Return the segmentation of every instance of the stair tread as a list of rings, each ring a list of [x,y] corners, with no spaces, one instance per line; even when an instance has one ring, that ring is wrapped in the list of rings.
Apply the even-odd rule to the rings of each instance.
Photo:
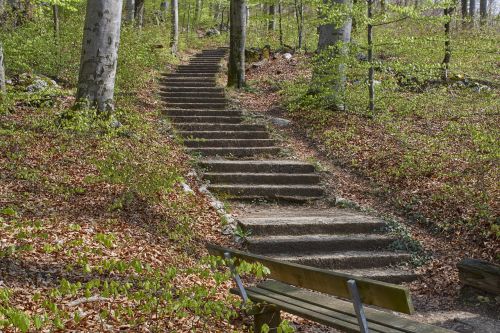
[[[252,225],[259,225],[264,224],[268,225],[273,224],[299,225],[316,224],[331,224],[360,223],[367,224],[365,223],[385,225],[383,221],[373,217],[351,214],[346,214],[344,215],[339,215],[334,217],[318,216],[307,216],[285,217],[272,216],[264,217],[254,217],[240,218],[239,221],[244,224]]]
[[[274,254],[270,257],[280,260],[287,261],[291,261],[301,259],[309,259],[307,258],[316,259],[341,258],[364,257],[370,258],[375,257],[392,257],[396,256],[405,257],[410,257],[410,254],[405,252],[383,251],[378,251],[352,251],[330,252],[321,252],[293,254],[294,255],[286,254]]]
[[[314,241],[343,240],[388,240],[395,239],[393,236],[381,234],[344,234],[340,235],[322,234],[310,234],[306,235],[275,235],[255,236],[251,236],[247,238],[248,243],[267,242],[287,242],[291,241],[295,242],[302,241]]]

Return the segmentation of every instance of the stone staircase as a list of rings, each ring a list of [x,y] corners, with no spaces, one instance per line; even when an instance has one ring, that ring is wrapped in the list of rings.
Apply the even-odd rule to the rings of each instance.
[[[226,53],[225,49],[204,50],[192,57],[187,65],[180,65],[174,73],[164,74],[161,79],[161,95],[166,104],[165,113],[190,152],[202,156],[199,164],[205,180],[210,181],[209,190],[237,200],[260,199],[308,203],[322,199],[325,193],[319,176],[311,164],[294,160],[275,159],[281,153],[276,141],[270,138],[266,126],[247,122],[242,111],[229,108],[222,88],[218,87],[216,81],[222,59]],[[385,223],[381,220],[352,211],[331,208],[313,209],[305,205],[294,209],[289,206],[283,205],[262,211],[246,211],[238,222],[249,235],[246,240],[249,251],[299,263],[341,271],[391,282],[409,281],[416,278],[412,271],[394,268],[409,260],[409,254],[387,250],[396,239],[384,233]]]

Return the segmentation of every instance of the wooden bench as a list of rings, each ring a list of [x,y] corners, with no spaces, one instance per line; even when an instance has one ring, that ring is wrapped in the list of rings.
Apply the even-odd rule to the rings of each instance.
[[[448,333],[453,332],[446,329],[413,321],[397,316],[392,313],[362,306],[362,304],[371,305],[390,310],[409,314],[413,313],[414,309],[407,289],[401,286],[377,281],[298,264],[284,262],[267,257],[256,255],[241,251],[210,244],[206,246],[210,254],[225,258],[229,257],[251,263],[260,263],[270,269],[270,279],[251,287],[243,287],[238,275],[232,266],[233,275],[239,288],[230,291],[250,300],[260,305],[253,309],[255,332],[260,333],[263,324],[267,324],[275,333],[280,321],[280,310],[347,332],[404,333]]]

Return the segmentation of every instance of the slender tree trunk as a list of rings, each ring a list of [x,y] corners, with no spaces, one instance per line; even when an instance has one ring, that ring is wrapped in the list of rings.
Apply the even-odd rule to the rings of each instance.
[[[125,9],[126,13],[125,18],[126,18],[126,22],[131,23],[133,23],[135,19],[135,13],[136,7],[135,0],[126,0]]]
[[[191,26],[190,27],[191,21],[191,5],[192,4],[188,3],[187,14],[187,23],[186,36],[186,40],[189,41],[189,38]]]
[[[304,24],[303,9],[303,5],[302,0],[295,0],[294,3],[295,9],[295,13],[297,25],[298,39],[298,49],[302,49],[303,39],[303,28]]]
[[[0,41],[0,94],[5,94],[6,92],[6,81],[4,63],[3,46],[1,42]]]
[[[471,22],[472,26],[474,26],[475,11],[476,5],[476,0],[470,0],[469,3],[469,15]]]
[[[54,5],[52,6],[53,14],[53,22],[54,34],[55,50],[55,54],[57,61],[57,66],[58,70],[59,70],[61,62],[60,41],[60,24],[59,11],[59,7],[58,5]]]
[[[195,0],[195,20],[194,24],[196,28],[197,27],[201,18],[202,0]]]
[[[170,43],[171,51],[175,55],[178,51],[179,27],[178,4],[178,0],[171,0],[171,39]]]
[[[282,5],[281,0],[279,0],[278,5],[278,16],[279,34],[279,39],[280,47],[283,48],[284,46],[283,34],[282,19]]]
[[[461,0],[461,14],[462,22],[462,26],[463,28],[466,23],[468,14],[468,0]]]
[[[445,31],[445,54],[442,63],[442,80],[447,81],[449,76],[448,74],[452,51],[451,48],[451,17],[455,7],[449,7],[444,9],[444,16],[448,17],[444,25]]]
[[[228,66],[228,86],[232,87],[241,88],[245,85],[245,55],[246,33],[246,18],[247,8],[245,0],[231,0],[230,5],[230,52]]]
[[[375,105],[375,96],[374,77],[373,54],[373,25],[368,22],[367,29],[368,53],[369,70],[368,72],[369,94],[369,110],[374,113]],[[373,12],[373,0],[367,0],[367,14],[369,22],[371,22],[373,15],[372,10]]]
[[[269,13],[270,19],[268,25],[268,30],[270,31],[274,31],[276,28],[275,13],[276,15],[276,6],[273,4],[269,6]]]
[[[106,112],[111,113],[114,108],[113,100],[120,36],[121,15],[122,7],[122,0],[88,0],[85,20],[81,59],[77,93],[77,101],[84,102],[90,107],[96,107],[101,112]]]
[[[487,21],[487,0],[480,0],[480,22],[481,26],[485,25]]]
[[[224,15],[225,9],[223,8],[221,12],[221,19],[219,27],[219,31],[223,32],[222,31],[224,26]]]
[[[250,14],[250,7],[248,6],[246,6],[245,13],[245,25],[248,29],[250,22],[249,24]]]
[[[145,4],[145,0],[136,0],[135,3],[135,11],[134,16],[135,14],[136,23],[139,28],[142,28],[144,25],[144,18]]]

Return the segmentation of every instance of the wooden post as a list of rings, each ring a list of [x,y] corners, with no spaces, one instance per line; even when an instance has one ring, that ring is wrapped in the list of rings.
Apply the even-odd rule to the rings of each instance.
[[[260,333],[263,325],[266,324],[270,327],[269,333],[278,333],[277,327],[278,328],[281,322],[280,314],[280,310],[273,306],[263,306],[257,310],[254,315],[254,333]]]
[[[487,262],[482,260],[472,259],[464,259],[457,265],[459,272],[459,276],[461,283],[498,295],[500,295],[500,265]]]

